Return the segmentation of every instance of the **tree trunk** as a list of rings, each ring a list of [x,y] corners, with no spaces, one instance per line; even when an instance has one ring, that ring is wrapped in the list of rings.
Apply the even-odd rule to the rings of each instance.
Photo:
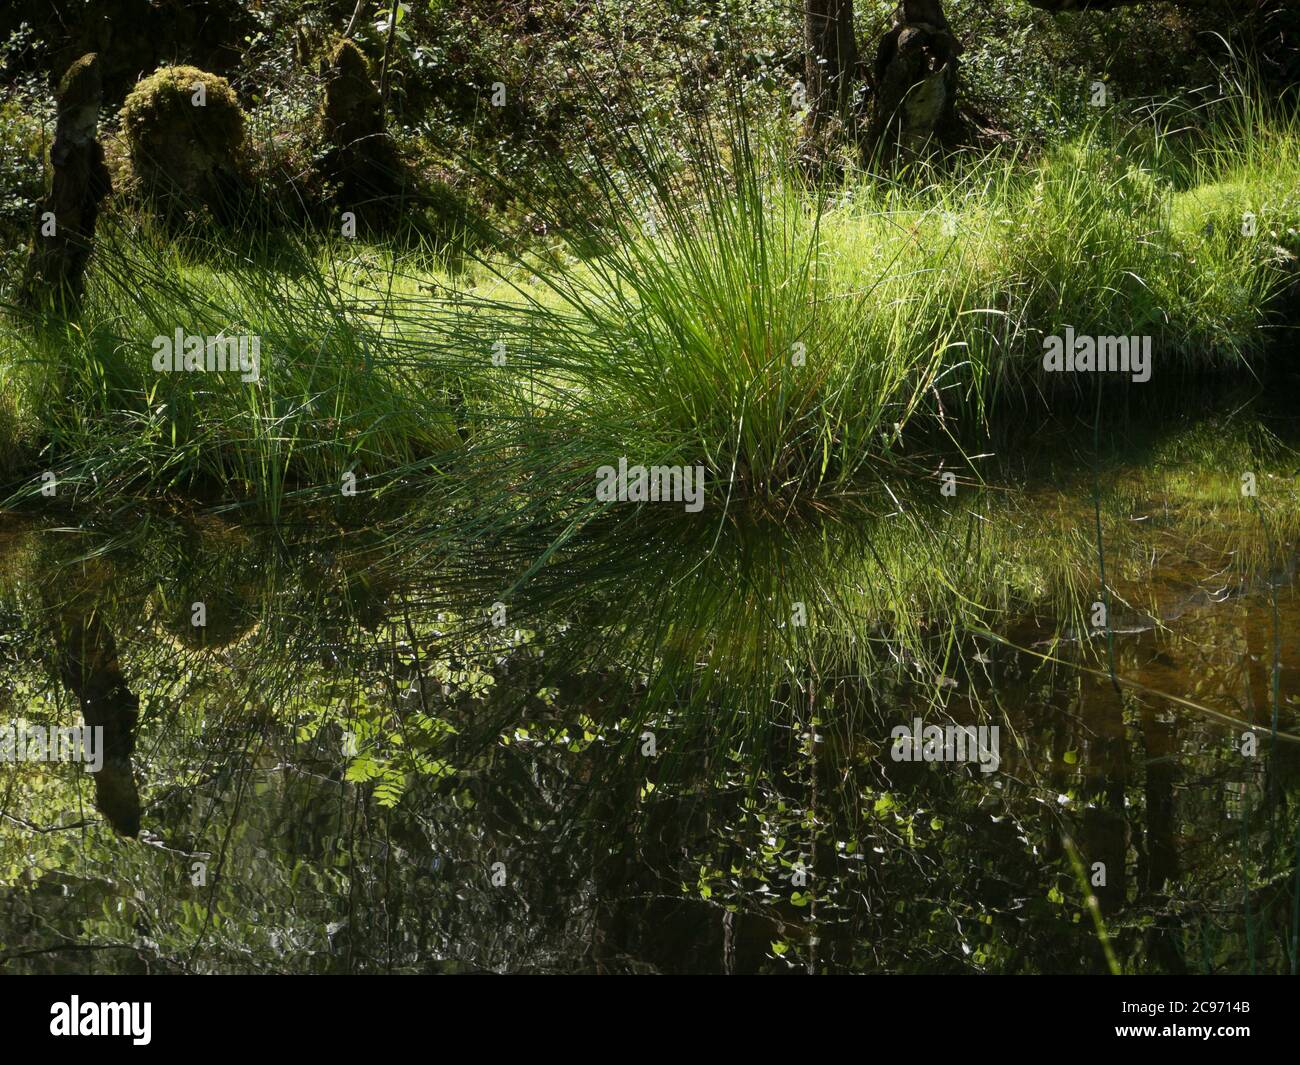
[[[59,671],[65,685],[78,697],[86,727],[102,729],[103,765],[93,776],[97,807],[117,832],[130,838],[139,835],[142,808],[132,763],[139,702],[122,675],[113,634],[97,613],[76,603],[64,606],[54,620],[54,639]]]
[[[808,123],[811,132],[820,135],[837,123],[851,131],[855,125],[854,106],[854,87],[857,53],[853,24],[853,0],[805,0],[804,19],[805,41],[805,76],[809,108]]]
[[[66,312],[74,312],[83,292],[83,276],[92,248],[96,221],[100,203],[111,189],[111,181],[104,162],[104,153],[96,137],[102,86],[98,56],[89,53],[70,66],[58,90],[56,135],[50,153],[51,177],[47,194],[36,207],[34,241],[28,257],[22,295],[25,303],[34,308],[55,306]]]
[[[943,13],[941,0],[901,0],[894,14],[893,26],[878,44],[874,68],[874,90],[867,146],[886,160],[914,157],[923,153],[932,142],[949,140],[956,130],[956,111],[958,58],[962,50]]]

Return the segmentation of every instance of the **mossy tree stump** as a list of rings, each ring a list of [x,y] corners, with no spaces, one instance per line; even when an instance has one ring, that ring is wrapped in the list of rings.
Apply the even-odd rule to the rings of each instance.
[[[231,216],[240,184],[241,160],[245,135],[245,119],[232,89],[226,79],[190,66],[163,67],[137,84],[126,99],[121,113],[133,172],[143,193],[165,217],[188,215],[206,206],[219,220]]]
[[[325,177],[337,186],[340,208],[355,212],[358,218],[373,226],[392,225],[393,207],[402,195],[405,185],[403,168],[395,146],[386,129],[381,94],[371,80],[369,63],[351,39],[342,39],[335,48],[326,71],[325,92],[319,118],[321,132],[325,145],[323,168]]]
[[[890,157],[912,158],[924,153],[933,142],[943,144],[956,130],[957,71],[962,48],[948,25],[940,0],[901,0],[895,11],[892,28],[878,43],[874,69],[875,90],[867,139],[868,150]]]
[[[111,190],[111,179],[105,166],[103,149],[96,138],[102,85],[98,56],[91,52],[70,65],[59,85],[56,133],[50,153],[51,175],[47,193],[37,205],[35,238],[30,252],[22,292],[23,301],[31,308],[56,304],[72,309],[81,301],[85,269],[92,250],[95,226],[101,201]]]

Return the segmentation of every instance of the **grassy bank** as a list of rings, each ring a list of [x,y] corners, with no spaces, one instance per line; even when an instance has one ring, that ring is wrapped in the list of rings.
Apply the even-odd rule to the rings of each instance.
[[[570,166],[534,210],[555,236],[524,252],[456,261],[300,233],[260,239],[205,232],[179,242],[130,217],[110,222],[96,251],[84,314],[74,323],[6,318],[0,338],[5,474],[19,496],[39,493],[41,472],[54,471],[65,498],[138,499],[180,494],[251,505],[274,517],[287,500],[337,500],[344,475],[355,474],[363,495],[415,483],[475,507],[517,512],[519,489],[550,513],[593,514],[595,470],[618,460],[704,465],[710,508],[749,502],[778,513],[793,502],[928,481],[1004,423],[1072,408],[1125,407],[1216,372],[1247,379],[1258,371],[1284,318],[1300,236],[1300,196],[1293,185],[1300,130],[1259,106],[1239,102],[1189,141],[1164,121],[1139,134],[1102,124],[1032,162],[972,155],[945,173],[890,180],[856,172],[834,186],[813,184],[789,170],[780,140],[739,121],[698,132],[683,159],[651,134],[629,136],[617,160]],[[1151,379],[1043,372],[1043,340],[1070,325],[1079,334],[1152,337]],[[156,372],[151,341],[186,334],[260,337],[258,381],[230,372]],[[589,226],[566,225],[578,197]]]

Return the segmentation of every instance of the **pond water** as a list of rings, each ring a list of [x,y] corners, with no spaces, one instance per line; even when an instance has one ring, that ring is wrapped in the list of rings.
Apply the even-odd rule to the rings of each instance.
[[[558,544],[553,530],[450,535],[436,500],[358,522],[323,512],[271,528],[207,514],[120,513],[104,524],[27,512],[0,525],[0,726],[102,726],[102,769],[51,760],[0,763],[0,962],[6,972],[1294,972],[1296,835],[1300,824],[1300,601],[1294,584],[1295,473],[1283,451],[1268,460],[1214,448],[1252,438],[1214,425],[1181,431],[1154,452],[1032,476],[1023,469],[949,497],[766,524],[629,506]],[[950,723],[985,728],[967,750],[909,749],[895,737]],[[1239,489],[1245,462],[1259,494]]]

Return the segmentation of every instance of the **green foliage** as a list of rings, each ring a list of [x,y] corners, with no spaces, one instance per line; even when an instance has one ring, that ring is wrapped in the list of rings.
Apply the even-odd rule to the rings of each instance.
[[[0,90],[0,300],[13,299],[15,286],[23,275],[22,262],[27,245],[31,238],[35,203],[45,191],[45,158],[54,130],[54,103],[52,97],[32,82],[20,82]]]

